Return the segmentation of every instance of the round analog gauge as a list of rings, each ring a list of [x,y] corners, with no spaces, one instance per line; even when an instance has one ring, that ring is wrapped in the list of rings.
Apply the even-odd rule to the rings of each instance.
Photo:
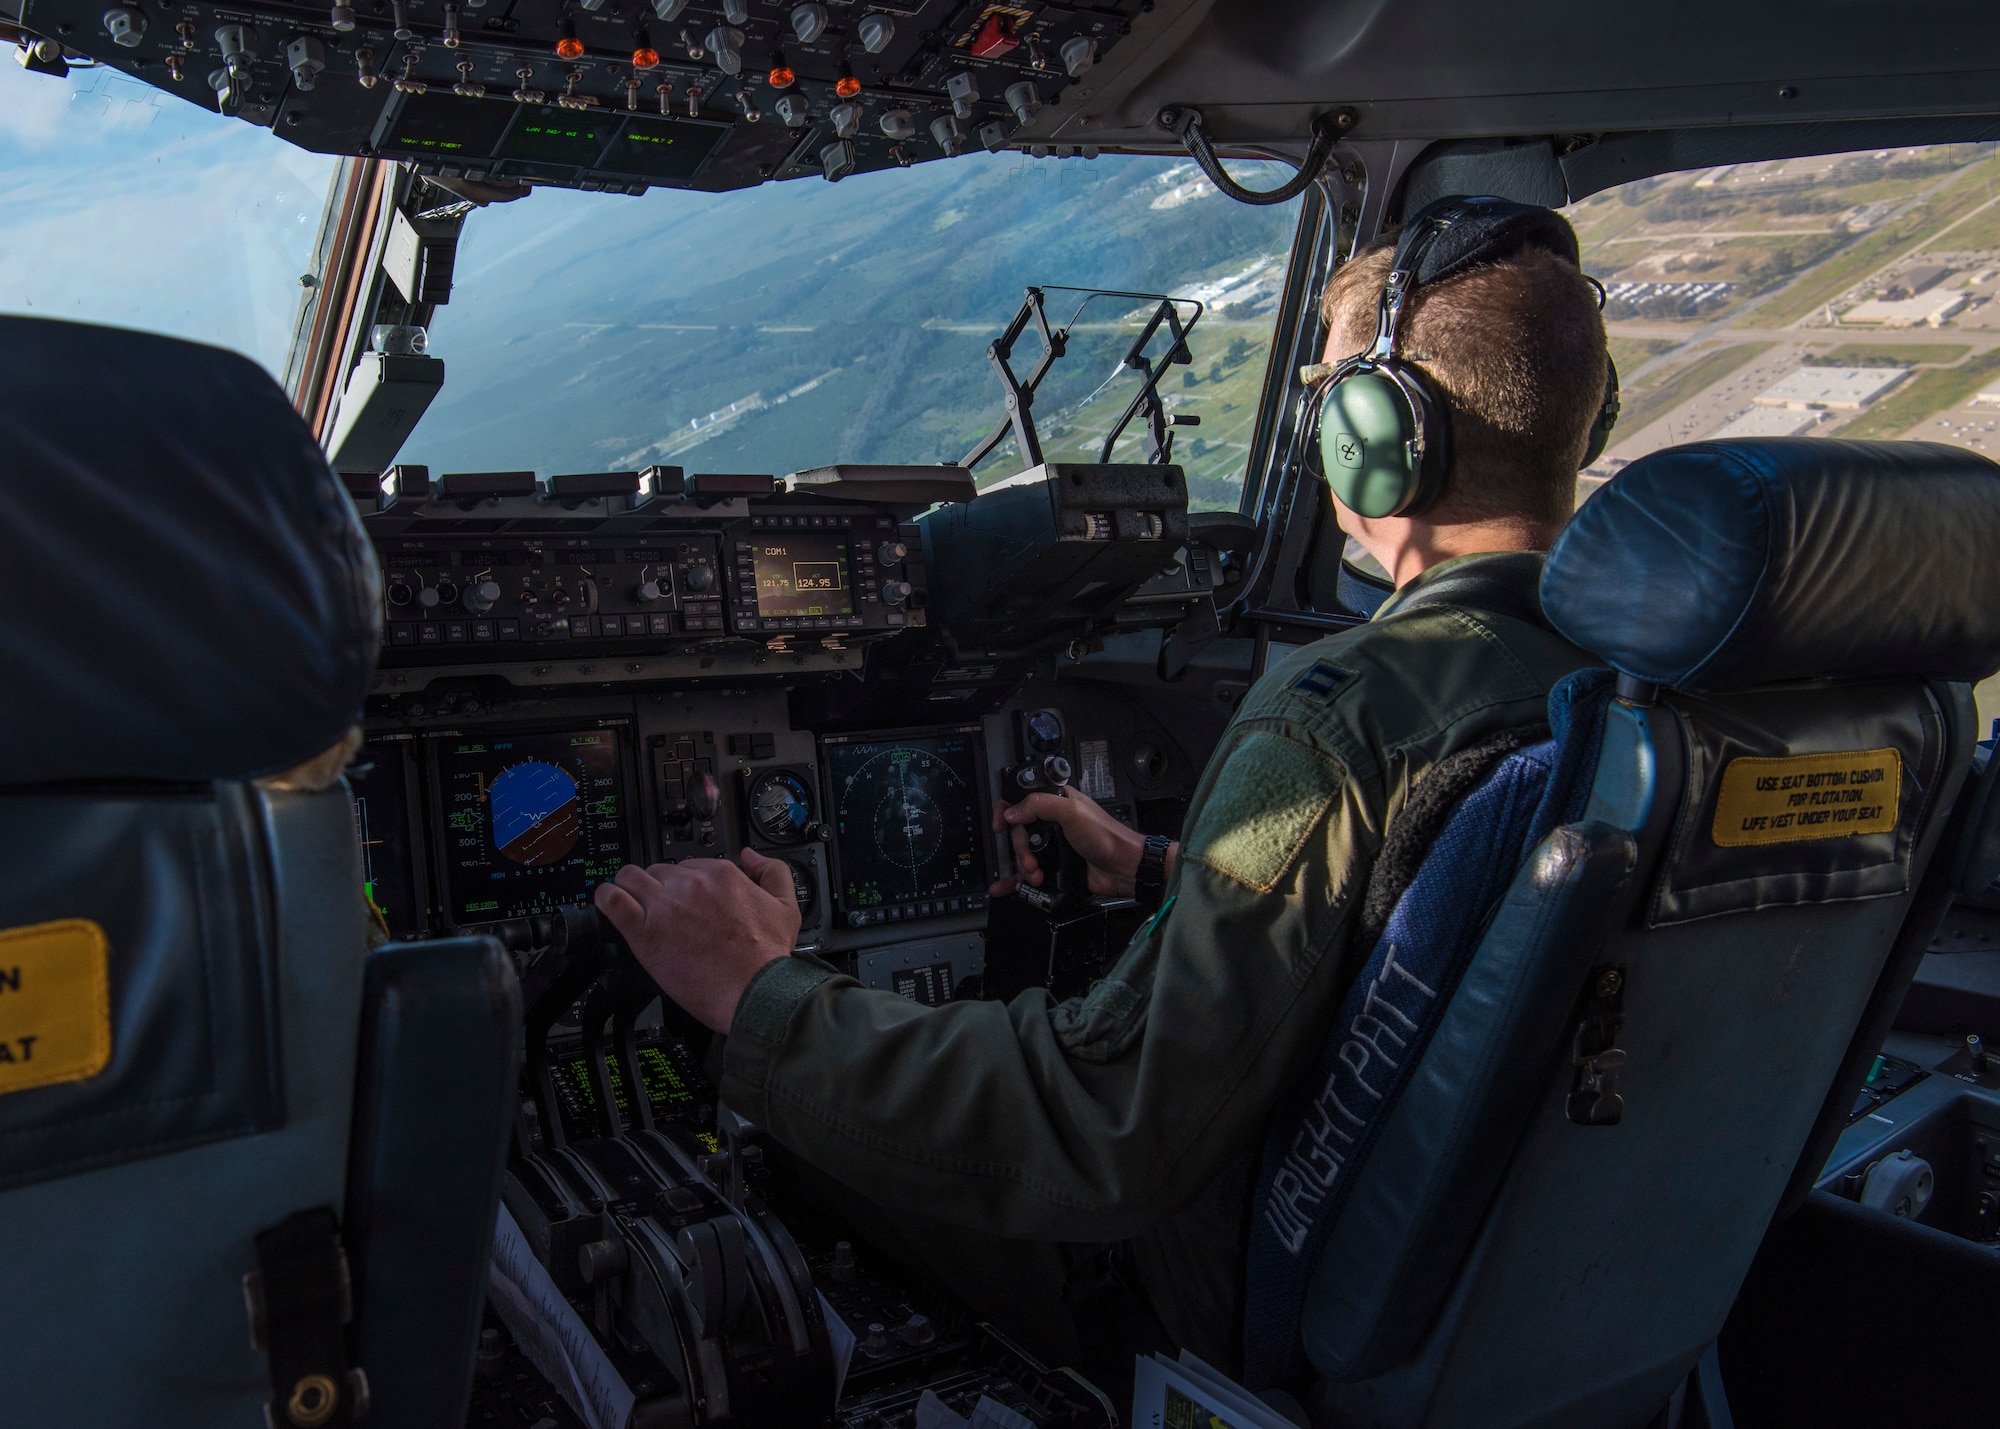
[[[803,841],[814,820],[813,796],[805,780],[790,770],[768,770],[757,776],[748,790],[749,816],[755,831],[768,842],[783,844]]]

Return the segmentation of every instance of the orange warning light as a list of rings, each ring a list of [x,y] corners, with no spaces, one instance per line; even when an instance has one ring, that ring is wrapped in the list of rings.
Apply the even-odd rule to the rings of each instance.
[[[659,65],[661,56],[656,49],[643,46],[632,51],[631,62],[634,68],[644,70],[653,68]]]
[[[558,40],[555,47],[556,54],[567,61],[582,58],[585,52],[585,44],[573,33],[565,33]]]
[[[768,82],[773,89],[783,89],[791,87],[796,81],[796,74],[789,66],[781,63],[773,67],[768,74]]]
[[[835,91],[838,97],[844,99],[850,99],[860,94],[862,89],[861,82],[855,77],[851,75],[844,75],[836,81]]]

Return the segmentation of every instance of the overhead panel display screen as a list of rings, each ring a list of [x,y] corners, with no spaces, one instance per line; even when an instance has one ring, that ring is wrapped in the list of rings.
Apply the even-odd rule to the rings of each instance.
[[[501,158],[593,168],[619,121],[614,116],[549,106],[519,105],[516,121],[502,142],[498,153]]]
[[[597,166],[603,170],[669,180],[692,178],[733,126],[683,119],[636,116],[628,118]]]
[[[385,147],[386,156],[400,156],[484,160],[490,156],[513,114],[514,105],[471,103],[443,92],[408,95]]]
[[[466,739],[446,735],[433,740],[432,759],[442,826],[438,831],[449,920],[457,927],[526,916],[588,901],[595,885],[612,877],[628,858],[626,752],[618,729],[594,729]]]
[[[754,565],[758,615],[765,618],[849,615],[854,611],[852,583],[849,566],[849,538],[845,532],[809,534],[773,533],[756,540]]]
[[[822,744],[835,832],[838,899],[844,913],[864,912],[877,907],[984,894],[987,880],[977,754],[979,731],[976,727],[890,738],[826,738]]]

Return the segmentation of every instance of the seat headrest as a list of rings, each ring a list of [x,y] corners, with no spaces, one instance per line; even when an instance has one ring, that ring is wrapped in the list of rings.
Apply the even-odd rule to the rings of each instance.
[[[1976,681],[2000,668],[2000,582],[1992,562],[2000,544],[2000,467],[1969,451],[1932,443],[1787,438],[1698,443],[1657,452],[1628,466],[1584,503],[1552,546],[1540,585],[1545,616],[1559,633],[1627,675],[1672,689],[1716,691],[1799,678],[1909,676]]]
[[[138,332],[8,316],[0,319],[0,576],[7,612],[0,638],[0,786],[105,780],[195,782],[241,779],[288,769],[332,746],[359,717],[379,643],[379,573],[350,501],[279,386],[255,363],[224,350]]]

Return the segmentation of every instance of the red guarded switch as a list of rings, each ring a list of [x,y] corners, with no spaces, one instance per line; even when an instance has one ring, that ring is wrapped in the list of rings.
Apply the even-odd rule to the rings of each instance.
[[[1017,47],[1020,43],[1012,17],[1002,14],[992,14],[987,17],[970,46],[970,53],[976,58],[994,58],[1004,55]]]

